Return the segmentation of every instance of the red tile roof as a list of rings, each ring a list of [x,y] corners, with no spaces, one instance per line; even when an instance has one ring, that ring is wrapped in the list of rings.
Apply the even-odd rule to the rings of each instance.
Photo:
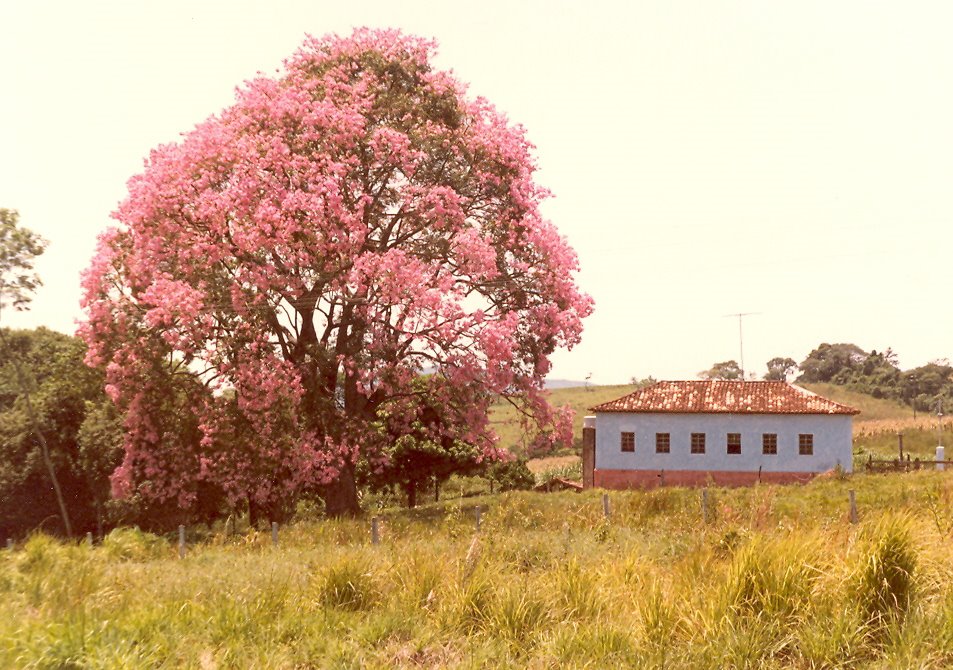
[[[662,381],[612,401],[590,408],[594,412],[693,413],[797,414],[853,415],[858,414],[859,410],[829,400],[807,390],[785,382],[765,381]]]

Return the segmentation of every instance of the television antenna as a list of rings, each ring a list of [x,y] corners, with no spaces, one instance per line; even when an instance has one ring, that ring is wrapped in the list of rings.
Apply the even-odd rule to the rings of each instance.
[[[759,312],[752,313],[737,313],[724,315],[724,318],[738,318],[739,336],[739,364],[741,371],[741,378],[743,382],[745,379],[743,349],[743,334],[742,323],[743,317],[762,314]]]

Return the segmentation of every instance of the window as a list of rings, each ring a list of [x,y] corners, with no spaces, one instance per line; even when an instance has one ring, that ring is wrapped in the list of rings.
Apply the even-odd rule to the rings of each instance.
[[[621,452],[635,452],[635,432],[621,432]]]
[[[656,433],[656,453],[670,453],[670,433]]]
[[[691,454],[705,454],[705,433],[691,433]]]
[[[799,444],[799,455],[813,455],[813,434],[799,434],[798,442]]]
[[[741,454],[741,433],[727,433],[727,454],[732,455],[736,455]]]
[[[777,455],[777,434],[763,434],[762,438],[763,448],[763,454],[770,455]]]

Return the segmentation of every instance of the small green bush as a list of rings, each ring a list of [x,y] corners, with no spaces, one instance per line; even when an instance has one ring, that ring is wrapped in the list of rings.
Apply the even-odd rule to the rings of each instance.
[[[530,490],[536,485],[536,479],[529,469],[525,457],[510,461],[499,461],[492,464],[488,467],[486,478],[493,483],[497,492],[504,492],[514,490]]]

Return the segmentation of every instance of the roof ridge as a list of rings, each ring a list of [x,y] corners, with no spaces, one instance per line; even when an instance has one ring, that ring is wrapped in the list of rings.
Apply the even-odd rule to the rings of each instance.
[[[811,414],[820,415],[843,414],[858,414],[859,410],[827,398],[784,380],[662,380],[635,390],[617,399],[591,407],[590,411],[601,412],[730,413],[775,414]]]

